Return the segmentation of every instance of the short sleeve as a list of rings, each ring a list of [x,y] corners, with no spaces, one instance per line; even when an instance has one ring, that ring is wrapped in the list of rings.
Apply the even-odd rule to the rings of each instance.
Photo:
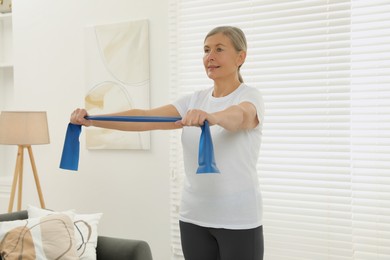
[[[240,96],[240,103],[244,102],[248,102],[252,103],[255,107],[257,111],[257,115],[260,122],[260,124],[262,124],[264,117],[264,106],[263,99],[261,93],[258,89],[251,87],[241,94],[243,95]]]
[[[185,95],[179,98],[171,104],[177,109],[177,110],[181,116],[182,117],[184,117],[187,112],[189,108],[190,103],[192,95],[190,94],[186,95]]]

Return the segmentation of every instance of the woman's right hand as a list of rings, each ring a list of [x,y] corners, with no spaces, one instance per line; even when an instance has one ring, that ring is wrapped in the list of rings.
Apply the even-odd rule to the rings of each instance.
[[[91,120],[84,119],[86,118],[84,117],[88,116],[87,110],[78,108],[79,109],[74,110],[71,115],[70,120],[71,123],[74,124],[86,126],[88,127],[92,125],[92,124]]]

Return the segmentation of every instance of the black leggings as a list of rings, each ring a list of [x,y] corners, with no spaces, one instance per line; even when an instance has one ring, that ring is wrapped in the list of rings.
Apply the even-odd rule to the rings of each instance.
[[[237,230],[204,227],[180,221],[181,242],[185,260],[262,260],[264,252],[263,231],[262,226],[253,229]]]

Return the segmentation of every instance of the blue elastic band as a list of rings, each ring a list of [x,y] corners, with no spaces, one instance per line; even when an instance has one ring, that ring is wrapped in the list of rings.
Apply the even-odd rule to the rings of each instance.
[[[209,126],[208,121],[205,121],[203,126],[201,126],[202,132],[200,138],[199,146],[198,159],[198,165],[197,173],[220,173],[220,172],[216,165],[214,156],[213,145]]]
[[[70,123],[68,125],[64,143],[61,160],[60,164],[60,168],[63,169],[77,171],[78,169],[79,159],[79,155],[80,147],[79,138],[81,131],[81,125],[77,125]]]
[[[76,125],[69,122],[66,134],[61,158],[60,167],[61,169],[77,171],[79,162],[79,154],[80,146],[79,137],[81,133],[81,125]],[[201,128],[202,132],[200,137],[198,161],[199,166],[196,173],[218,173],[220,172],[217,167],[215,161],[212,140],[208,122],[206,120],[204,124]],[[175,122],[182,119],[179,117],[153,117],[131,116],[88,116],[85,118],[90,120],[105,121],[135,122]]]

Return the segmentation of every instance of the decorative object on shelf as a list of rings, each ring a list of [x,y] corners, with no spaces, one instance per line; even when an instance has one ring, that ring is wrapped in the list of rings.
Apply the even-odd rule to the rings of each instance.
[[[21,211],[22,197],[23,173],[23,167],[24,149],[27,148],[36,186],[39,197],[41,207],[45,209],[45,204],[35,163],[31,145],[46,144],[50,144],[46,111],[2,111],[0,115],[0,144],[11,145],[18,145],[18,149],[14,174],[10,198],[8,211],[12,213],[17,183],[18,185],[18,202],[17,209]]]
[[[12,0],[0,0],[0,13],[8,13],[12,12]]]

